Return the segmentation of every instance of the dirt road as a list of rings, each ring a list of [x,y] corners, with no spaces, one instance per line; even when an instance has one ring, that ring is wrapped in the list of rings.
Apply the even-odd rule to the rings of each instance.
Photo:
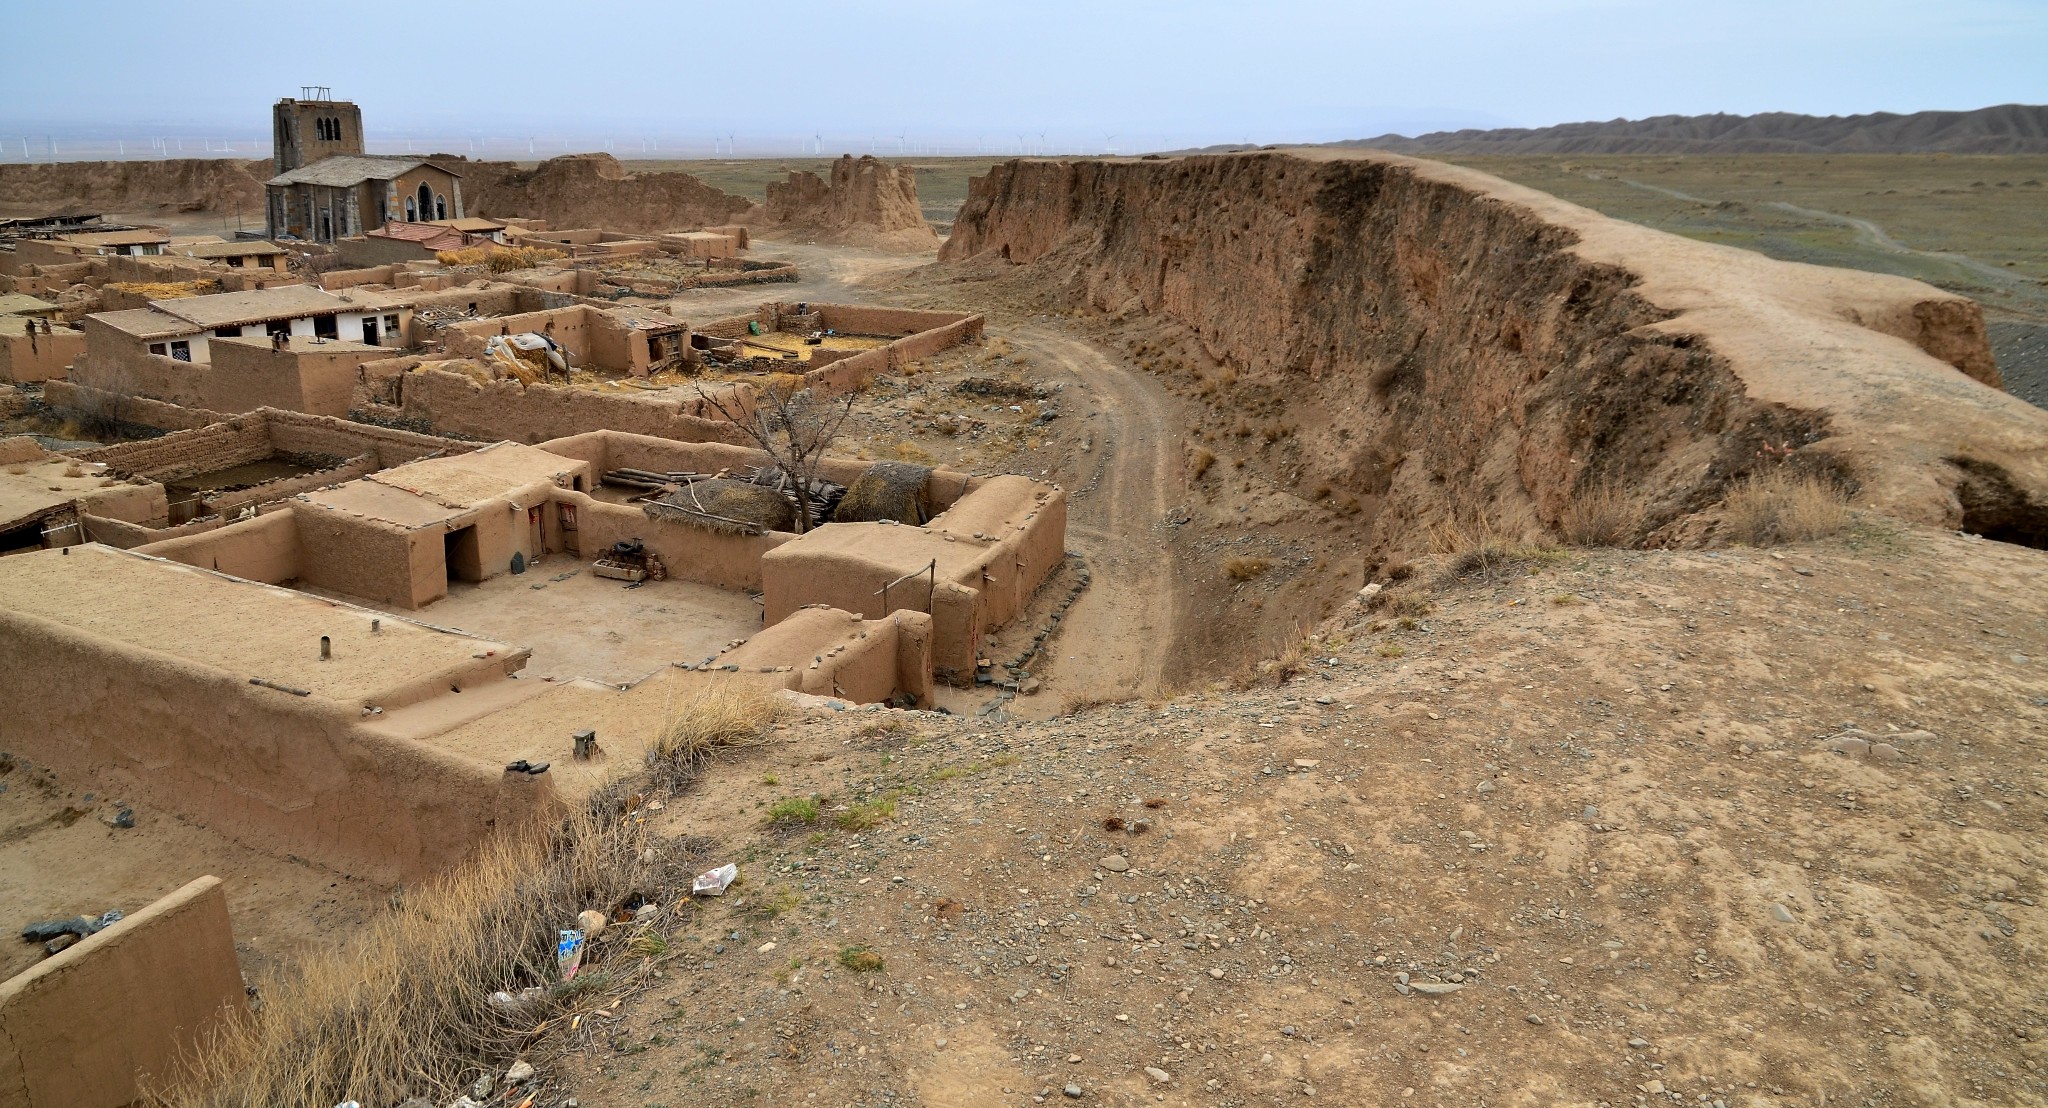
[[[1158,383],[1124,366],[1100,348],[1049,326],[1022,326],[1005,333],[1019,348],[1049,367],[1071,373],[1087,385],[1100,429],[1091,451],[1096,463],[1086,480],[1070,489],[1068,547],[1081,553],[1093,571],[1093,582],[1068,614],[1059,636],[1051,641],[1044,677],[1057,698],[1017,702],[1020,713],[1036,715],[1064,704],[1151,695],[1161,689],[1178,630],[1179,602],[1164,521],[1180,483],[1172,402]],[[1089,644],[1086,654],[1064,649],[1076,641]]]

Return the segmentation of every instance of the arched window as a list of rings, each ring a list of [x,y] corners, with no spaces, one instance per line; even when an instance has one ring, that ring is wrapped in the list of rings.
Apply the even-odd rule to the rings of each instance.
[[[405,201],[404,207],[405,213],[405,221],[410,222],[416,221],[417,217],[415,201],[412,197],[408,196]]]
[[[448,216],[445,196],[436,194],[434,203],[435,219],[447,219]]]

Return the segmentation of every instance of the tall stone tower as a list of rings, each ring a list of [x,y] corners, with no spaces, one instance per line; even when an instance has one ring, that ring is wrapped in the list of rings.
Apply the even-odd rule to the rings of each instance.
[[[273,107],[274,172],[281,174],[335,155],[363,155],[365,151],[360,109],[352,102],[333,100],[328,87],[308,86],[301,89],[301,98],[281,98]]]

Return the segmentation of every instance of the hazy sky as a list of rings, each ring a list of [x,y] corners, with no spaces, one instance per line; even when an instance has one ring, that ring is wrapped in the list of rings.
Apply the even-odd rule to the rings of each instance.
[[[0,70],[0,146],[48,132],[267,138],[267,104],[310,83],[361,103],[374,145],[403,139],[557,143],[636,153],[645,143],[700,144],[736,134],[742,150],[823,139],[828,151],[868,143],[1013,148],[1020,143],[1083,151],[1238,141],[1310,141],[1464,126],[1526,125],[1671,113],[1790,111],[1831,114],[2048,102],[2048,0],[1426,0],[1042,3],[917,0],[646,3],[629,0],[432,0],[417,4],[300,6],[226,0],[0,0],[6,46]]]

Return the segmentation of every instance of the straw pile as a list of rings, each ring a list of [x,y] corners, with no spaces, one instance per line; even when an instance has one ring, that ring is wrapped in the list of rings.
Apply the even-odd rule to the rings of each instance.
[[[795,531],[795,510],[781,492],[748,482],[724,478],[712,478],[693,482],[666,496],[646,503],[642,508],[650,518],[677,520],[720,533],[736,535],[757,535],[767,531]]]
[[[885,461],[874,464],[854,482],[840,501],[833,516],[834,522],[876,522],[890,520],[906,524],[921,525],[929,521],[933,515],[928,486],[933,467],[898,461]]]

